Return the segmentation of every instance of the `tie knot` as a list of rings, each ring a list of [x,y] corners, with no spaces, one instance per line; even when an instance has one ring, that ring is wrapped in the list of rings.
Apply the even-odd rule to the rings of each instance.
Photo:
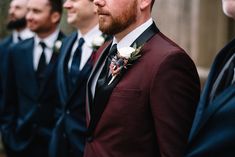
[[[85,41],[84,38],[80,38],[78,42],[78,47],[82,47]]]
[[[45,49],[47,47],[45,43],[42,41],[40,41],[39,44],[42,48],[43,49]]]
[[[116,55],[117,51],[117,44],[115,44],[110,48],[109,55],[111,57],[112,57]]]

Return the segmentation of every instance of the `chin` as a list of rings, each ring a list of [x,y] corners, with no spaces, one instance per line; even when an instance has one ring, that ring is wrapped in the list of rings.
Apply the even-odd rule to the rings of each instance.
[[[76,22],[72,19],[67,19],[67,23],[70,24],[72,24]]]

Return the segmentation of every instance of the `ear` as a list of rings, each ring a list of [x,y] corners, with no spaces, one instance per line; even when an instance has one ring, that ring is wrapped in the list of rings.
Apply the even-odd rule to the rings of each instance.
[[[61,14],[57,12],[53,12],[51,16],[51,19],[52,23],[59,23],[61,16]]]
[[[145,10],[147,7],[151,7],[151,4],[152,0],[140,0],[140,8],[141,10]]]

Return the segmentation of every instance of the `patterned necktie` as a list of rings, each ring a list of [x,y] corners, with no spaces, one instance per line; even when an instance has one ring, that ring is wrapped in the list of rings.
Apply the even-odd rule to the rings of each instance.
[[[75,83],[76,84],[78,73],[79,75],[80,69],[80,63],[81,59],[82,47],[85,41],[83,38],[80,38],[78,42],[78,46],[75,51],[72,59],[71,67],[69,72],[70,86],[71,88],[74,87]]]
[[[109,52],[108,56],[105,62],[105,64],[100,74],[99,78],[97,82],[96,89],[96,93],[100,92],[101,87],[104,86],[108,85],[109,68],[112,58],[116,55],[117,51],[117,44],[114,44],[111,48]]]

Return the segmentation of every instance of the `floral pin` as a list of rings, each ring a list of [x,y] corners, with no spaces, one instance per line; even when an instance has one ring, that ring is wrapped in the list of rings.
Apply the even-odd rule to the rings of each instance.
[[[125,47],[118,49],[118,53],[112,58],[111,63],[109,67],[109,68],[111,72],[112,77],[108,84],[109,86],[113,81],[121,72],[124,67],[126,70],[128,66],[132,65],[132,63],[136,60],[141,57],[141,56],[140,52],[143,46],[143,45],[137,48],[137,46],[135,43],[133,47]]]
[[[92,48],[95,52],[96,51],[100,48],[99,47],[103,45],[106,40],[107,36],[103,34],[99,36],[97,36],[95,37],[92,42]]]
[[[53,49],[55,53],[59,53],[60,49],[62,45],[62,41],[60,40],[56,40],[54,44],[54,48]]]

